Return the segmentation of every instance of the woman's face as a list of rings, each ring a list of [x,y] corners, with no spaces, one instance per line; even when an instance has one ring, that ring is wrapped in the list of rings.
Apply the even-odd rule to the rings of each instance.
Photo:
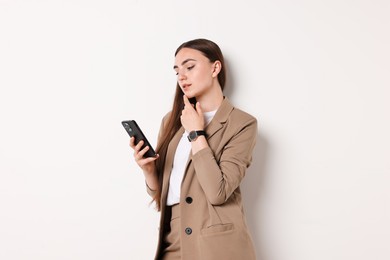
[[[182,48],[177,54],[175,58],[175,62],[174,69],[177,75],[177,81],[184,94],[189,98],[195,97],[199,97],[206,94],[208,90],[210,90],[213,84],[215,67],[213,63],[199,51],[194,49],[186,48]]]

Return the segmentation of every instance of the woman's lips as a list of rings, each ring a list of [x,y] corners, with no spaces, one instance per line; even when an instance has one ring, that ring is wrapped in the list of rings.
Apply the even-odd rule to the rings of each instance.
[[[192,84],[183,84],[182,89],[183,87],[183,91],[184,90],[188,89],[191,85]]]

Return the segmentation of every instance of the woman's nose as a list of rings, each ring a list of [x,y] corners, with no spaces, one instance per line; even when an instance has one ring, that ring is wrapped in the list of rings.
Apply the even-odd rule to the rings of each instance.
[[[185,79],[186,77],[184,73],[180,72],[178,74],[178,80],[180,81]]]

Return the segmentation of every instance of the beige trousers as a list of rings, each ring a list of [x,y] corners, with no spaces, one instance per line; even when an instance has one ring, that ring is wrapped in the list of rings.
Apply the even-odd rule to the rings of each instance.
[[[163,251],[161,259],[164,260],[180,260],[181,258],[180,239],[180,204],[177,204],[170,207],[167,206],[167,210],[171,210],[171,218],[169,226],[171,226],[170,227],[165,235],[164,233],[164,243],[166,246]]]

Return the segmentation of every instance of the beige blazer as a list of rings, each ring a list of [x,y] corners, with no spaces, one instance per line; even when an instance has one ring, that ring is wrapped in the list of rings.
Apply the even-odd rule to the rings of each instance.
[[[248,230],[244,213],[239,186],[252,159],[252,152],[255,145],[257,134],[257,122],[254,117],[232,106],[226,97],[210,123],[206,128],[207,138],[210,148],[206,148],[189,157],[181,189],[180,204],[180,211],[181,231],[180,235],[182,259],[187,260],[249,260],[256,259],[252,240]],[[158,247],[155,259],[159,259],[164,231],[164,224],[165,208],[170,177],[174,155],[178,144],[185,129],[181,128],[169,144],[163,176],[163,184],[161,200],[161,212]],[[153,192],[148,188],[148,193],[153,197]]]

